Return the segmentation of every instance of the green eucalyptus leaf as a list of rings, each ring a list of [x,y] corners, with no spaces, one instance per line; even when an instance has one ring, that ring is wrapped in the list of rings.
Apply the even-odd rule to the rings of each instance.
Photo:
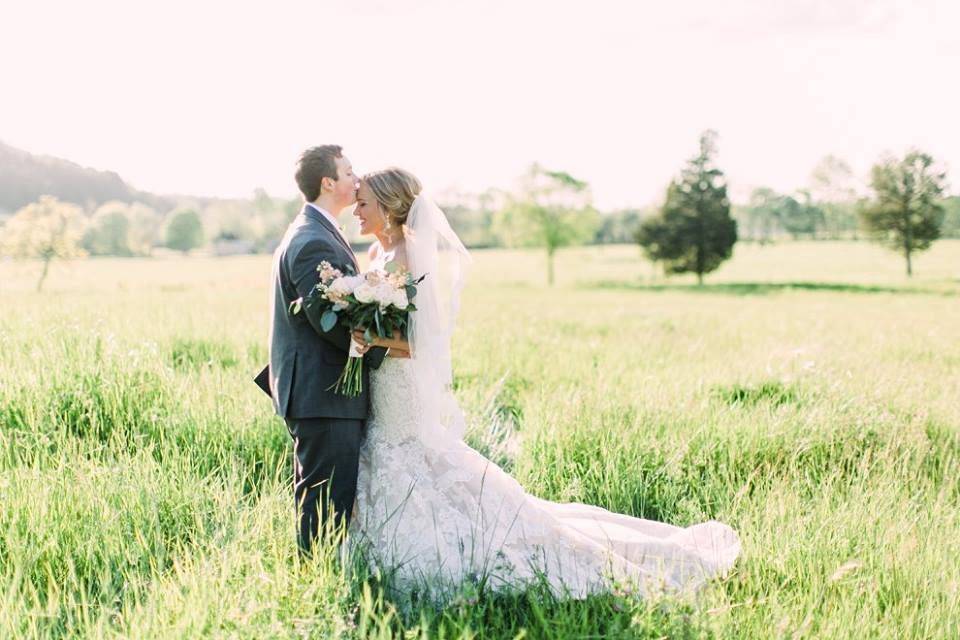
[[[324,332],[329,332],[336,325],[338,317],[336,313],[331,308],[322,314],[320,322],[322,328]]]

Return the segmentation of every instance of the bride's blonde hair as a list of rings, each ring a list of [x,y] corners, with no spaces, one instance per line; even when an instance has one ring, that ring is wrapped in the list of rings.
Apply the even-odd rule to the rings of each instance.
[[[423,190],[420,182],[411,172],[395,167],[385,169],[366,174],[362,179],[370,188],[379,204],[385,211],[388,225],[405,225],[411,207],[415,198]]]

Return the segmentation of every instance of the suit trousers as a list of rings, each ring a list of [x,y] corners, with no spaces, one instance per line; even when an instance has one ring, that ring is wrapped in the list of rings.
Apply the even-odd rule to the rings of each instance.
[[[294,496],[299,524],[298,541],[301,552],[310,552],[317,538],[325,536],[329,532],[342,533],[348,527],[356,495],[360,445],[362,441],[365,421],[355,419],[325,418],[292,419],[288,417],[285,421],[294,443]]]

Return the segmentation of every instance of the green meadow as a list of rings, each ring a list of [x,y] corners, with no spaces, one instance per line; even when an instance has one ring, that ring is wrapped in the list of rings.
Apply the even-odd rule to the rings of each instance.
[[[360,562],[340,566],[329,551],[301,562],[295,545],[290,438],[251,378],[266,361],[270,258],[96,259],[54,263],[42,294],[34,292],[39,263],[0,262],[0,638],[956,638],[960,629],[960,240],[942,240],[917,258],[909,280],[899,256],[867,243],[819,242],[737,246],[735,257],[698,287],[692,278],[665,278],[630,245],[560,250],[555,288],[547,288],[544,256],[534,251],[477,250],[454,345],[456,392],[469,418],[468,442],[509,470],[530,492],[550,500],[584,502],[681,526],[714,517],[739,531],[744,551],[733,572],[688,600],[647,601],[620,592],[583,601],[558,601],[537,590],[507,597],[469,589],[446,609],[406,605]]]

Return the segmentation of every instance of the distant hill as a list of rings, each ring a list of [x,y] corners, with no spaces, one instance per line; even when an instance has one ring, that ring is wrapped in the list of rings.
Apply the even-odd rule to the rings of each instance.
[[[49,195],[90,208],[111,200],[118,200],[126,202],[141,201],[159,210],[169,209],[174,203],[173,199],[137,190],[130,186],[116,173],[83,167],[73,162],[55,157],[35,155],[0,142],[0,214],[13,212],[43,195]]]

